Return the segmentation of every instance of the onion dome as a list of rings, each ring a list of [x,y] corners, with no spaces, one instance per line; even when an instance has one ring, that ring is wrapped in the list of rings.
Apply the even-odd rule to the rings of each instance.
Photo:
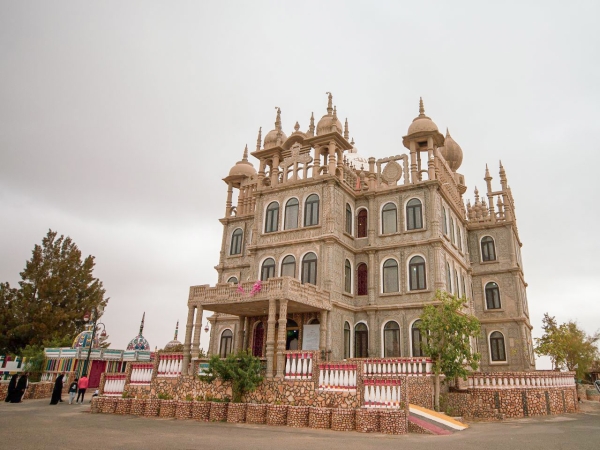
[[[166,350],[177,347],[182,345],[182,343],[181,342],[177,340],[178,334],[178,324],[179,322],[177,321],[176,329],[175,332],[174,339],[170,341],[166,344],[165,349]]]
[[[148,342],[142,334],[144,326],[145,314],[144,312],[142,319],[140,327],[139,334],[131,340],[127,346],[126,350],[150,350],[150,346]]]
[[[265,135],[263,148],[266,149],[276,147],[280,145],[287,140],[287,136],[283,133],[281,125],[281,111],[279,107],[276,107],[277,113],[275,124],[275,128]]]
[[[352,140],[352,145],[353,145],[352,149],[344,153],[345,158],[347,163],[352,165],[356,169],[361,169],[368,170],[369,167],[368,162],[368,158],[363,156],[358,153],[358,149],[354,144],[354,140]]]
[[[72,348],[89,348],[92,340],[92,330],[89,328],[92,327],[88,325],[88,329],[83,331],[77,335],[72,344]],[[92,348],[99,348],[99,339],[97,333],[94,337]]]
[[[328,101],[327,114],[322,117],[319,121],[317,125],[317,135],[321,135],[336,131],[341,134],[343,133],[343,129],[342,124],[339,120],[337,116],[337,112],[336,107],[332,107],[332,94],[329,92],[327,92],[328,96]]]
[[[419,109],[419,116],[416,117],[411,124],[408,129],[407,136],[417,133],[424,132],[438,132],[438,128],[436,124],[427,116],[425,114],[422,98],[420,98]]]
[[[256,175],[256,171],[253,166],[248,160],[248,148],[246,144],[242,160],[237,162],[231,169],[228,176],[241,176],[252,177]]]
[[[460,166],[462,162],[463,158],[463,153],[461,148],[453,139],[450,135],[448,129],[447,130],[446,137],[444,142],[444,146],[440,150],[442,155],[448,164],[452,171],[456,172]]]

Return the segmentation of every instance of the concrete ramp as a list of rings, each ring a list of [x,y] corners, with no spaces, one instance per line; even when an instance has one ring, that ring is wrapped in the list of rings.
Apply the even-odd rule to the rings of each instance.
[[[443,435],[451,434],[456,431],[461,431],[469,427],[467,425],[444,414],[412,404],[409,404],[409,425],[417,432],[428,434]]]

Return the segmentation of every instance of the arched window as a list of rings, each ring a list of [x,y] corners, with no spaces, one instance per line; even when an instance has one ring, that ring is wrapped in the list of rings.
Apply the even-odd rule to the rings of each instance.
[[[360,263],[357,268],[357,295],[368,295],[368,272],[366,263]]]
[[[381,213],[382,229],[382,234],[394,233],[397,232],[397,209],[395,203],[386,203],[383,208]]]
[[[265,229],[265,233],[274,232],[278,230],[279,203],[273,202],[268,205],[266,212]]]
[[[422,322],[420,319],[415,321],[412,325],[411,329],[412,347],[412,357],[420,357],[425,356],[424,351],[424,344],[425,342],[422,337],[423,335],[419,327]]]
[[[495,261],[496,259],[495,247],[493,238],[489,236],[482,237],[481,243],[482,261]]]
[[[459,282],[458,273],[456,269],[455,270],[455,280],[454,289],[454,293],[456,296],[460,296],[459,287]]]
[[[293,199],[288,200],[285,206],[285,210],[284,229],[286,230],[290,229],[294,229],[298,227],[298,219],[299,203],[296,198],[291,198]]]
[[[485,287],[485,291],[486,305],[488,310],[495,309],[501,309],[501,304],[498,285],[494,282],[488,282]]]
[[[352,281],[352,270],[351,263],[346,258],[345,262],[344,273],[344,291],[347,293],[351,293]]]
[[[490,341],[491,361],[506,361],[505,345],[504,338],[503,334],[497,331],[490,334]]]
[[[305,255],[302,262],[302,273],[301,282],[316,285],[317,277],[317,256],[312,252]]]
[[[462,279],[462,294],[466,299],[467,295],[465,284],[465,278],[466,276],[463,272]]]
[[[426,281],[425,260],[420,256],[415,256],[410,260],[409,265],[409,286],[411,291],[417,290],[421,290],[426,289]]]
[[[400,357],[400,328],[397,322],[393,321],[388,321],[384,327],[384,357]]]
[[[447,219],[446,209],[443,206],[442,208],[442,217],[443,221],[442,222],[444,236],[448,234]]]
[[[446,266],[446,284],[447,282],[446,291],[449,293],[453,292],[452,291],[452,282],[450,265],[447,261]]]
[[[227,329],[222,332],[220,342],[220,347],[219,354],[221,358],[225,358],[231,352],[232,348],[232,342],[233,334],[231,330]]]
[[[367,326],[363,323],[358,323],[355,327],[355,349],[354,358],[364,358],[368,357],[368,330]]]
[[[235,277],[230,277],[227,281],[227,283],[238,284],[238,279]]]
[[[307,199],[305,203],[304,226],[311,226],[319,224],[319,197],[315,194],[311,194]]]
[[[407,220],[407,230],[419,229],[423,228],[422,215],[422,205],[420,200],[416,199],[411,199],[407,204],[406,208]]]
[[[265,331],[262,322],[258,322],[258,323],[254,329],[252,347],[252,352],[253,356],[259,357],[263,357],[264,332]]]
[[[350,325],[347,321],[345,322],[344,323],[344,359],[349,359],[351,356],[350,352],[351,338],[351,330]]]
[[[450,233],[451,241],[454,245],[455,241],[455,233],[454,218],[451,217],[450,220]]]
[[[357,223],[357,236],[358,238],[362,238],[367,237],[368,221],[368,213],[366,209],[361,209],[358,214]]]
[[[275,276],[275,262],[273,258],[268,258],[263,262],[261,270],[261,281],[266,281],[270,278]]]
[[[281,269],[281,276],[285,276],[294,277],[296,276],[295,268],[296,270],[296,262],[294,256],[290,255],[288,255],[283,259]]]
[[[241,254],[242,250],[243,232],[241,228],[237,228],[232,234],[230,250],[230,255],[236,255]]]
[[[383,267],[383,293],[394,292],[399,292],[398,273],[398,263],[393,259],[389,259],[384,262]]]
[[[457,235],[458,247],[461,252],[462,250],[462,231],[460,226],[458,226],[457,229]]]
[[[346,204],[345,227],[345,232],[351,235],[352,235],[352,229],[353,217],[352,210],[349,204],[347,202]]]

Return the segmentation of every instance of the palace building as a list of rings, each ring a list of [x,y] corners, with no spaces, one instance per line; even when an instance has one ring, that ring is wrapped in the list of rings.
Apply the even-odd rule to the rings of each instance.
[[[487,166],[485,172],[486,192],[475,191],[473,203],[462,198],[467,189],[464,176],[459,172],[464,152],[447,131],[445,137],[425,112],[422,102],[402,141],[405,153],[380,159],[360,155],[349,137],[348,120],[342,125],[330,93],[326,112],[316,125],[312,115],[307,132],[300,131],[298,122],[288,137],[282,129],[281,110],[277,109],[275,127],[262,138],[260,129],[255,152],[250,153],[258,169],[248,160],[248,148],[224,179],[227,191],[220,258],[217,266],[218,282],[215,286],[201,285],[190,288],[182,370],[198,357],[203,315],[212,311],[209,353],[224,355],[239,349],[250,349],[253,354],[266,359],[266,377],[283,377],[285,350],[320,350],[322,360],[339,361],[352,358],[423,357],[420,330],[415,326],[424,305],[432,301],[436,290],[444,290],[467,299],[465,312],[480,319],[482,334],[471,346],[482,355],[481,372],[535,371],[530,323],[514,202],[504,169],[500,163],[499,183],[494,183]]]

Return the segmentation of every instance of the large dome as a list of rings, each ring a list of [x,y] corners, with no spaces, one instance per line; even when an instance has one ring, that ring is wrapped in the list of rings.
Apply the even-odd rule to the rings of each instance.
[[[411,124],[408,129],[407,136],[418,133],[423,132],[437,132],[439,131],[437,126],[429,117],[425,115],[423,103],[422,99],[420,99],[419,116],[416,117]]]
[[[463,153],[461,148],[454,140],[450,135],[448,129],[447,131],[444,146],[440,150],[442,155],[448,164],[451,169],[455,172],[461,166],[463,158]]]
[[[89,348],[92,338],[92,330],[85,330],[78,334],[74,340],[71,348]],[[99,348],[99,341],[97,333],[94,337],[92,348]]]
[[[131,340],[127,346],[126,350],[150,350],[150,346],[148,342],[142,334],[144,326],[145,318],[145,312],[144,312],[141,323],[138,335]]]
[[[317,135],[326,134],[335,131],[339,132],[341,135],[343,132],[343,128],[341,122],[337,117],[337,112],[334,107],[334,111],[332,115],[328,114],[324,115],[319,121],[317,125]]]

